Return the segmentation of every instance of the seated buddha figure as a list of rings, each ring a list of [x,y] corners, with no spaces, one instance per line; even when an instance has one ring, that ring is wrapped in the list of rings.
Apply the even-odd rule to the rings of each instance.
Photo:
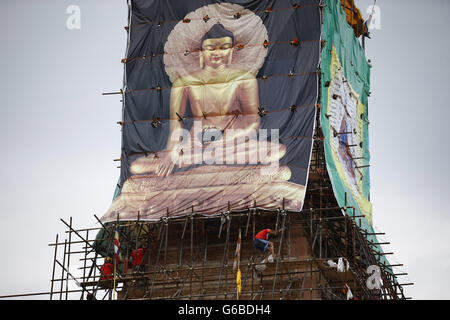
[[[264,164],[276,162],[285,155],[286,149],[284,145],[279,144],[277,137],[270,142],[265,139],[261,140],[260,125],[258,83],[253,73],[244,70],[240,70],[232,67],[233,50],[235,45],[233,33],[225,29],[222,24],[218,23],[202,36],[199,57],[199,69],[185,76],[179,77],[172,85],[170,99],[170,130],[166,148],[158,152],[156,156],[142,157],[133,162],[130,169],[133,174],[151,173],[161,177],[167,177],[176,167],[181,168],[196,164]],[[184,129],[182,120],[185,115],[189,105],[194,121],[190,130]]]

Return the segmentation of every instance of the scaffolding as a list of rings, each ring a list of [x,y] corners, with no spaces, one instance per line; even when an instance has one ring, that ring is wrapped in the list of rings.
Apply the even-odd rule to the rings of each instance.
[[[248,300],[271,299],[347,299],[346,290],[350,289],[354,297],[361,300],[374,299],[405,299],[402,285],[396,281],[396,275],[389,270],[394,265],[380,265],[377,258],[379,254],[374,245],[366,240],[366,234],[358,225],[358,216],[341,215],[342,207],[327,207],[316,209],[311,207],[296,213],[282,209],[271,211],[255,208],[239,211],[228,211],[216,216],[201,216],[194,214],[184,218],[164,219],[158,222],[132,221],[120,224],[121,250],[135,248],[138,241],[145,243],[148,253],[141,269],[118,274],[116,279],[100,280],[103,258],[95,249],[95,242],[101,240],[112,242],[116,227],[115,223],[97,228],[74,230],[71,222],[62,221],[68,228],[65,241],[58,240],[49,245],[54,246],[55,255],[51,284],[50,299],[67,299],[76,292],[81,294],[80,299],[113,299],[113,287],[119,299],[236,299],[236,270],[232,267],[238,233],[242,231],[241,263],[242,290],[238,298]],[[253,237],[258,230],[269,226],[282,229],[281,235],[275,243],[277,258],[271,263],[262,263],[260,253],[253,246]],[[380,288],[370,289],[367,284],[369,275],[366,271],[370,265],[380,266]],[[83,274],[77,277],[71,273],[70,263],[77,259],[83,265],[78,268]],[[335,261],[342,259],[349,265],[343,271],[329,264],[330,260]],[[106,230],[107,239],[89,238],[95,231]],[[70,290],[68,284],[70,280],[77,282],[80,289]],[[139,230],[134,239],[129,238],[129,229]],[[317,194],[325,195],[322,189]]]
[[[338,205],[327,173],[321,132],[318,116],[310,166],[308,186],[302,211],[298,212],[287,210],[282,199],[278,210],[269,210],[256,206],[222,212],[212,215],[197,214],[193,206],[191,215],[184,217],[172,217],[168,214],[159,221],[143,221],[139,219],[132,221],[120,221],[104,224],[94,215],[99,224],[99,228],[75,229],[71,218],[69,222],[61,220],[67,228],[64,239],[57,238],[50,246],[54,246],[54,260],[49,299],[63,299],[74,298],[77,294],[80,299],[165,299],[189,300],[200,299],[238,299],[249,300],[272,299],[348,299],[349,290],[354,299],[367,300],[406,299],[403,287],[413,283],[399,283],[396,278],[406,273],[394,273],[393,268],[403,265],[382,263],[380,257],[391,254],[383,252],[379,247],[388,243],[373,243],[367,237],[383,233],[371,233],[361,227],[362,216],[355,215],[355,207]],[[140,244],[147,249],[141,268],[120,270],[114,279],[101,280],[101,266],[106,255],[113,250],[114,235],[117,229],[120,240],[120,249],[125,257]],[[254,236],[260,229],[281,229],[281,235],[274,240],[276,259],[270,263],[263,263],[261,254],[253,245]],[[238,237],[242,232],[242,239],[240,252],[241,292],[237,295],[236,275],[237,271],[233,264]],[[368,270],[371,265],[379,269],[378,286],[370,286],[369,282],[372,275]],[[78,261],[80,275],[74,276],[70,266],[73,261]],[[75,282],[79,287],[71,290],[68,285],[69,281]],[[337,268],[335,262],[344,262],[344,270]],[[106,249],[99,250],[99,243],[106,243]]]

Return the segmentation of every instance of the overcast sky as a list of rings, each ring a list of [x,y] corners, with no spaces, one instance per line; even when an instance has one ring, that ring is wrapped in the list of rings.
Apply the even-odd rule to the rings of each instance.
[[[121,120],[120,96],[101,96],[102,92],[118,91],[122,86],[123,66],[119,61],[125,56],[127,8],[125,0],[0,0],[0,68],[1,116],[0,137],[0,175],[3,181],[0,187],[0,249],[2,256],[0,267],[0,295],[49,291],[54,251],[47,245],[66,229],[59,219],[73,217],[75,228],[96,226],[93,215],[102,216],[109,207],[119,174],[115,160],[120,156],[120,127],[115,123]],[[408,272],[409,276],[400,278],[400,283],[415,282],[414,286],[405,288],[406,294],[416,299],[450,299],[447,286],[450,282],[450,247],[447,235],[450,224],[446,198],[450,187],[450,176],[447,163],[449,134],[447,129],[450,116],[446,95],[449,90],[449,69],[447,61],[450,44],[448,17],[450,13],[450,0],[377,0],[381,12],[380,29],[373,30],[366,49],[368,58],[372,60],[371,95],[369,102],[371,164],[371,197],[375,229],[386,234],[380,238],[391,243],[384,251],[396,253],[389,257],[391,262],[405,264],[397,272]],[[81,29],[70,30],[67,26],[67,7],[77,5],[81,10]],[[374,0],[357,0],[357,4],[367,18],[366,10]]]

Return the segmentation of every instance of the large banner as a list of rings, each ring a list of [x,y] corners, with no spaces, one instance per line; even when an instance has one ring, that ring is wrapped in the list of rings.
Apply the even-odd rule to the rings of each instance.
[[[198,0],[180,1],[132,0],[130,4],[129,35],[126,59],[122,130],[121,176],[113,203],[101,220],[106,221],[136,219],[152,220],[195,213],[212,214],[231,209],[252,207],[273,209],[283,207],[293,210],[301,210],[308,176],[318,95],[318,69],[320,57],[321,26],[319,0],[305,0],[297,4],[289,0],[245,1],[212,1]]]
[[[375,234],[372,219],[372,206],[370,202],[370,163],[369,142],[368,97],[370,93],[370,66],[366,58],[364,50],[355,34],[355,30],[347,23],[353,19],[347,17],[342,7],[346,1],[332,0],[324,0],[325,5],[323,21],[323,38],[325,45],[322,51],[321,60],[322,77],[321,82],[321,110],[320,117],[322,129],[324,136],[324,147],[327,169],[337,201],[345,213],[356,216],[356,222],[366,233],[367,240],[373,244],[373,249],[379,253],[376,257],[379,263],[385,265],[388,270],[392,271]]]
[[[355,35],[353,30],[347,22],[347,18],[340,1],[332,0],[325,0],[323,35],[325,45],[322,55],[322,65],[323,77],[321,82],[322,86],[321,109],[321,122],[325,140],[324,144],[327,167],[336,198],[340,206],[355,207],[355,215],[363,215],[368,219],[364,221],[372,223],[372,209],[369,199],[370,180],[369,173],[370,156],[369,151],[367,99],[370,87],[370,66],[366,60],[364,51]]]
[[[347,22],[347,18],[340,1],[332,0],[325,0],[323,35],[325,46],[322,52],[322,65],[323,77],[321,82],[322,88],[321,105],[321,124],[325,139],[324,147],[327,167],[337,201],[341,207],[355,207],[355,212],[347,212],[348,214],[363,215],[367,218],[364,222],[372,222],[372,208],[369,199],[370,180],[369,173],[370,156],[369,152],[367,99],[370,87],[370,66],[366,60],[364,51],[354,33],[353,29]]]

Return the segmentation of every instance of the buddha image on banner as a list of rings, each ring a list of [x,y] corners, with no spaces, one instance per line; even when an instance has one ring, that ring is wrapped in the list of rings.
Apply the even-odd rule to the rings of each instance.
[[[119,192],[102,221],[113,221],[119,213],[120,219],[136,219],[138,214],[142,220],[156,220],[165,216],[181,216],[193,212],[207,214],[219,213],[230,207],[234,209],[248,207],[279,208],[282,204],[298,211],[302,206],[311,150],[317,92],[317,75],[298,71],[317,68],[319,51],[312,45],[304,49],[270,38],[282,34],[279,30],[271,33],[272,23],[264,23],[264,10],[250,10],[241,5],[224,2],[201,6],[182,16],[168,20],[176,23],[149,23],[133,26],[147,10],[149,15],[155,13],[135,0],[131,18],[129,57],[152,47],[159,49],[163,54],[153,54],[150,63],[143,59],[135,59],[127,65],[127,85],[125,97],[121,183]],[[270,12],[279,21],[284,21],[298,45],[298,21],[302,15],[292,8],[288,13],[273,8]],[[142,88],[156,79],[158,85],[146,91]],[[309,61],[300,62],[301,52],[308,56]],[[283,45],[288,47],[286,52],[281,51]],[[142,28],[148,28],[145,38]],[[179,6],[174,15],[183,10]],[[173,0],[164,5],[170,6]]]

